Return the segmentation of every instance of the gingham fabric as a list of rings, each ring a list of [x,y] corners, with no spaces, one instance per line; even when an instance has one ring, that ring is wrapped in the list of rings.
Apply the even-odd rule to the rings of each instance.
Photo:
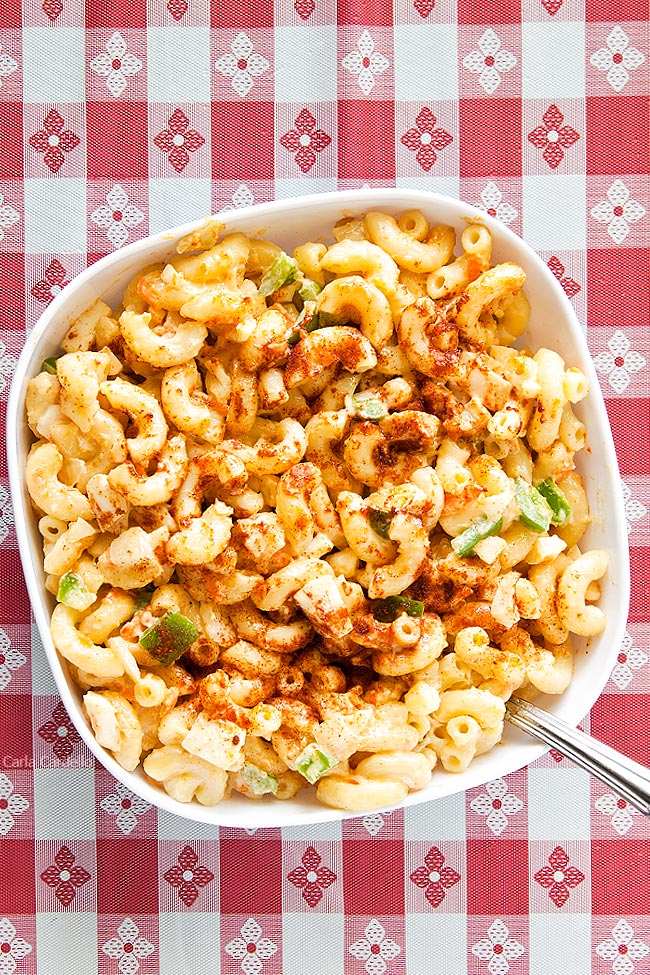
[[[50,299],[88,263],[134,239],[223,208],[337,188],[395,185],[435,190],[476,204],[524,236],[558,276],[585,328],[611,418],[624,486],[634,590],[627,632],[604,692],[584,726],[601,739],[650,765],[650,536],[649,105],[648,0],[274,0],[22,0],[5,0],[0,11],[0,283],[2,407],[23,340]],[[338,824],[254,832],[202,827],[157,811],[113,781],[84,748],[60,702],[33,624],[18,561],[3,458],[0,487],[0,973],[249,975],[425,975],[650,973],[649,822],[557,754],[471,792],[388,815],[375,814]]]

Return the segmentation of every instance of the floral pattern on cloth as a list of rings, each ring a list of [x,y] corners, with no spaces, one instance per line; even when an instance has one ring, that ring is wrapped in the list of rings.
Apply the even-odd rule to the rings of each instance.
[[[214,874],[206,867],[199,864],[197,855],[190,845],[186,845],[177,858],[177,863],[164,873],[164,878],[170,886],[176,889],[179,897],[187,907],[192,906],[197,899],[201,889],[214,880]]]
[[[517,59],[513,53],[502,48],[500,39],[492,28],[487,28],[478,41],[478,47],[463,59],[463,66],[473,74],[478,74],[478,81],[486,94],[491,95],[497,90],[502,80],[501,75],[510,71],[517,65]]]
[[[590,58],[590,64],[600,71],[606,73],[607,81],[615,92],[621,92],[625,87],[630,79],[630,71],[634,71],[644,64],[646,59],[644,53],[630,43],[628,35],[620,25],[616,25],[607,36],[604,46],[595,51]]]
[[[424,890],[424,895],[433,908],[438,908],[442,903],[448,890],[460,881],[460,875],[450,867],[445,865],[445,858],[437,847],[432,847],[424,857],[424,864],[418,867],[410,876],[411,881],[419,888]]]
[[[593,360],[596,370],[607,377],[609,383],[616,393],[622,394],[630,384],[632,375],[642,370],[646,364],[645,357],[632,348],[632,343],[626,334],[620,330],[616,330],[607,341],[607,350],[596,355]]]
[[[619,836],[625,836],[634,824],[635,817],[637,817],[641,814],[624,799],[616,794],[608,793],[599,797],[595,800],[594,805],[598,812],[609,819],[611,825]]]
[[[26,664],[26,656],[11,645],[11,642],[8,636],[2,628],[0,628],[0,691],[4,691],[12,679],[13,674]],[[2,388],[3,371],[0,371],[0,392]]]
[[[2,88],[3,79],[5,79],[18,70],[18,64],[3,48],[2,44],[0,44],[0,88]]]
[[[44,273],[44,277],[33,285],[30,292],[33,297],[42,304],[47,305],[58,295],[64,286],[69,283],[67,276],[67,272],[65,268],[58,258],[54,258],[49,263]]]
[[[315,0],[295,0],[294,5],[295,10],[301,18],[304,21],[308,20],[311,15],[314,11],[316,6]]]
[[[70,758],[76,746],[80,743],[81,739],[68,714],[62,702],[58,701],[52,712],[51,718],[38,729],[38,733],[41,738],[52,745],[52,750],[57,759],[64,763]]]
[[[367,29],[362,32],[357,42],[356,49],[344,56],[341,63],[348,72],[357,78],[357,82],[364,95],[370,95],[375,85],[375,76],[383,73],[389,68],[390,63],[387,57],[375,49],[375,42]]]
[[[611,963],[611,971],[616,975],[628,975],[641,970],[636,968],[635,963],[646,957],[650,948],[641,938],[635,937],[635,932],[632,926],[626,919],[621,918],[611,930],[611,937],[604,939],[597,944],[595,950],[597,955],[603,960]]]
[[[451,134],[441,127],[437,127],[437,118],[426,105],[418,114],[415,120],[415,126],[407,130],[402,136],[400,140],[408,149],[416,153],[416,160],[424,171],[430,171],[437,159],[437,154],[446,148],[453,140]]]
[[[101,950],[110,958],[117,961],[117,967],[121,975],[134,975],[140,970],[140,962],[149,957],[155,950],[155,946],[140,934],[139,926],[131,918],[127,917],[122,921],[117,930],[118,937],[111,938],[101,946]]]
[[[5,230],[16,224],[20,219],[20,214],[11,203],[6,202],[4,195],[0,192],[0,242],[4,238]]]
[[[0,919],[0,975],[12,975],[17,970],[18,962],[23,959],[32,952],[32,945],[22,938],[18,936],[16,928],[8,918],[4,917]]]
[[[419,14],[422,19],[426,19],[433,11],[435,7],[435,0],[414,0],[413,5],[414,8]]]
[[[606,224],[607,233],[615,244],[621,245],[630,233],[630,225],[639,221],[645,216],[646,211],[640,202],[632,198],[629,188],[621,178],[616,178],[607,191],[606,198],[594,206],[590,212],[591,216],[600,223]]]
[[[295,868],[288,874],[287,879],[296,887],[300,889],[302,897],[311,908],[317,906],[323,897],[323,891],[332,885],[337,880],[336,875],[329,868],[321,866],[322,858],[313,847],[309,845],[301,858],[301,865]]]
[[[189,7],[187,0],[168,0],[167,5],[167,9],[175,21],[180,21],[188,11]]]
[[[487,215],[496,219],[507,225],[511,224],[518,217],[518,211],[510,202],[505,199],[501,191],[495,182],[490,180],[485,186],[480,195],[480,199],[479,208],[484,210]]]
[[[557,907],[562,907],[569,898],[571,890],[581,884],[585,878],[584,873],[574,866],[569,866],[569,855],[558,845],[550,854],[547,864],[535,873],[534,877],[537,883],[548,891],[549,897]]]
[[[119,248],[129,240],[129,231],[140,225],[144,219],[144,213],[130,201],[126,192],[121,185],[117,184],[106,194],[105,201],[91,213],[91,220],[100,228],[106,231],[106,236],[115,249]]]
[[[235,38],[230,46],[230,52],[219,58],[215,63],[215,70],[230,80],[232,89],[243,98],[247,96],[253,87],[255,80],[269,70],[270,65],[267,59],[254,50],[253,42],[244,31],[240,31]]]
[[[523,809],[524,803],[519,797],[509,792],[505,779],[499,778],[486,784],[484,793],[472,799],[470,803],[471,809],[479,815],[486,817],[486,824],[494,835],[500,836],[509,825],[509,819]]]
[[[474,956],[487,963],[487,968],[491,975],[506,975],[510,970],[510,962],[514,961],[521,957],[525,951],[524,946],[514,938],[510,936],[510,932],[508,927],[502,919],[496,919],[487,930],[487,937],[477,942],[471,946],[471,951]]]
[[[317,127],[317,121],[307,108],[300,111],[294,122],[295,128],[283,134],[279,141],[284,148],[294,155],[295,161],[303,173],[309,172],[316,161],[317,155],[329,146],[332,138],[323,130]]]
[[[63,10],[63,0],[43,0],[42,9],[51,22],[56,22],[56,21]]]
[[[115,791],[102,798],[99,804],[102,810],[110,816],[115,817],[115,823],[120,832],[128,836],[137,825],[139,817],[151,809],[151,804],[135,794],[119,781],[115,781]]]
[[[7,387],[9,378],[13,375],[16,370],[16,357],[11,354],[2,340],[0,338],[0,393],[3,393]],[[9,657],[0,663],[0,692],[5,688],[11,679],[11,674],[7,671],[16,670],[25,663],[25,657],[17,649],[11,653]],[[0,652],[2,648],[2,644],[0,640]]]
[[[142,68],[142,61],[127,50],[127,44],[119,31],[114,31],[105,46],[105,51],[93,58],[90,62],[90,69],[97,75],[106,79],[106,86],[109,92],[114,98],[118,98],[126,89],[128,82],[128,78],[138,73]]]
[[[648,663],[649,657],[646,651],[634,645],[631,635],[627,631],[622,639],[614,666],[610,675],[610,679],[620,691],[625,690],[634,679],[636,672],[642,669]],[[644,508],[641,516],[646,513]]]
[[[236,209],[252,205],[255,201],[255,197],[249,186],[245,183],[241,183],[231,195],[229,203],[222,207],[223,210]]]
[[[168,119],[167,128],[158,133],[153,140],[154,144],[167,156],[169,163],[177,173],[182,173],[190,161],[190,153],[194,153],[204,145],[205,139],[199,132],[194,129],[189,128],[190,124],[189,120],[185,114],[180,108],[176,108]]]
[[[557,106],[553,104],[542,115],[542,124],[534,128],[528,135],[528,139],[535,147],[543,150],[543,158],[551,169],[556,169],[564,158],[564,150],[572,146],[580,137],[579,133],[569,125],[563,125],[564,116]]]
[[[248,918],[240,929],[241,937],[233,939],[225,945],[225,952],[233,958],[239,961],[242,972],[246,975],[257,975],[262,971],[265,960],[272,957],[278,950],[277,944],[268,938],[263,937],[263,930],[259,923],[253,918]]]
[[[368,975],[382,975],[388,969],[388,963],[399,955],[402,949],[393,939],[386,936],[385,927],[374,917],[368,924],[364,931],[365,937],[358,939],[349,946],[349,952],[358,960],[364,962],[364,968]]]
[[[628,533],[632,531],[634,523],[644,518],[647,513],[648,509],[635,495],[633,490],[627,482],[623,480],[621,486],[624,504],[624,509]]]
[[[19,816],[29,808],[29,800],[15,790],[14,784],[8,776],[4,773],[0,773],[0,836],[6,836],[15,824],[15,817]]]
[[[363,817],[362,822],[363,827],[371,836],[375,836],[383,827],[385,823],[384,817],[380,813],[371,813]]]
[[[14,517],[12,507],[10,503],[8,491],[0,483],[0,543],[2,543],[7,537],[14,524]],[[8,356],[5,361],[10,362]]]
[[[70,129],[65,127],[65,120],[56,109],[52,109],[45,117],[43,123],[43,129],[39,130],[29,138],[29,145],[39,153],[43,154],[43,160],[48,169],[54,174],[58,173],[65,161],[66,155],[80,145],[80,138]]]
[[[41,873],[41,878],[48,886],[53,888],[56,897],[63,906],[69,906],[76,897],[77,889],[85,885],[91,878],[90,873],[81,866],[75,863],[76,858],[69,848],[63,845],[54,857],[54,863]]]
[[[581,290],[581,286],[576,280],[566,273],[565,265],[554,255],[548,260],[547,265],[559,282],[567,297],[572,298]]]

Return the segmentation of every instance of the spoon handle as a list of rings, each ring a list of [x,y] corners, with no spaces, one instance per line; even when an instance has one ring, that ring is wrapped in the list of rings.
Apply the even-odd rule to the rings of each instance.
[[[650,815],[650,770],[553,715],[517,698],[511,698],[506,705],[508,718],[511,723],[525,732],[549,745],[597,778],[637,809],[646,815]]]

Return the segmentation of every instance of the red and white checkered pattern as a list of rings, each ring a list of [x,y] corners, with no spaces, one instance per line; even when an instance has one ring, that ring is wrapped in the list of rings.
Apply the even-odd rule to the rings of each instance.
[[[650,385],[650,209],[647,128],[650,106],[649,26],[647,0],[490,0],[231,0],[30,0],[4,4],[0,32],[0,315],[0,404],[4,406],[15,357],[44,306],[86,264],[136,238],[226,207],[336,188],[395,185],[426,188],[461,197],[505,221],[539,251],[562,283],[583,323],[609,409],[626,493],[634,590],[628,631],[607,686],[587,722],[593,734],[649,765],[650,652]],[[279,975],[443,972],[447,975],[643,972],[650,971],[650,830],[646,820],[554,752],[509,778],[432,804],[336,824],[247,832],[198,826],[157,811],[132,795],[93,762],[63,710],[31,620],[13,536],[3,461],[0,473],[0,836],[0,948],[3,970],[54,975],[63,963],[78,975],[114,972]]]

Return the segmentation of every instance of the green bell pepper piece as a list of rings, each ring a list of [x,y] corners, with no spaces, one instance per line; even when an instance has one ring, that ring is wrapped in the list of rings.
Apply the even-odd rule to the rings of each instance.
[[[193,622],[180,613],[168,612],[148,628],[139,639],[139,644],[151,654],[160,664],[167,666],[176,660],[189,648],[199,635],[199,631]]]
[[[297,329],[301,328],[305,331],[310,332],[320,327],[319,317],[316,311],[316,302],[311,300],[305,302],[302,309],[295,321],[294,325]]]
[[[338,760],[325,749],[319,746],[315,743],[309,743],[298,756],[294,764],[296,770],[313,785],[324,773],[338,764]]]
[[[492,521],[485,517],[481,517],[451,541],[451,547],[457,556],[462,557],[470,555],[478,542],[488,537],[498,534],[502,527],[502,518]]]
[[[380,420],[388,416],[388,409],[379,399],[359,397],[354,395],[346,397],[346,408],[351,415],[375,422]]]
[[[382,538],[389,539],[389,530],[392,520],[392,515],[388,512],[370,506],[369,511],[369,524],[373,531]]]
[[[263,771],[253,764],[245,763],[241,770],[241,775],[248,788],[253,795],[276,794],[278,786],[278,782],[277,778]]]
[[[96,600],[96,595],[88,590],[82,578],[74,572],[68,571],[60,578],[57,594],[57,601],[75,610],[82,611],[90,607]]]
[[[390,623],[397,619],[400,614],[404,613],[411,617],[418,618],[423,616],[424,612],[424,602],[418,600],[414,600],[404,596],[394,595],[381,600],[375,605],[373,612],[374,618],[379,622]]]
[[[322,289],[318,283],[310,279],[305,279],[297,292],[304,302],[315,300]]]
[[[536,485],[536,489],[546,501],[553,513],[551,523],[557,526],[563,526],[568,522],[572,514],[572,508],[565,495],[552,478],[548,477],[543,481]]]
[[[258,289],[260,295],[265,297],[273,293],[286,284],[291,283],[295,278],[298,272],[298,266],[296,262],[284,252],[281,252],[275,259],[268,271],[263,276]]]
[[[539,533],[544,533],[548,531],[553,517],[553,512],[546,500],[536,488],[519,476],[515,483],[515,497],[520,510],[519,519],[525,526]]]
[[[53,375],[57,375],[57,357],[52,356],[47,358],[43,360],[41,370],[49,374]]]

